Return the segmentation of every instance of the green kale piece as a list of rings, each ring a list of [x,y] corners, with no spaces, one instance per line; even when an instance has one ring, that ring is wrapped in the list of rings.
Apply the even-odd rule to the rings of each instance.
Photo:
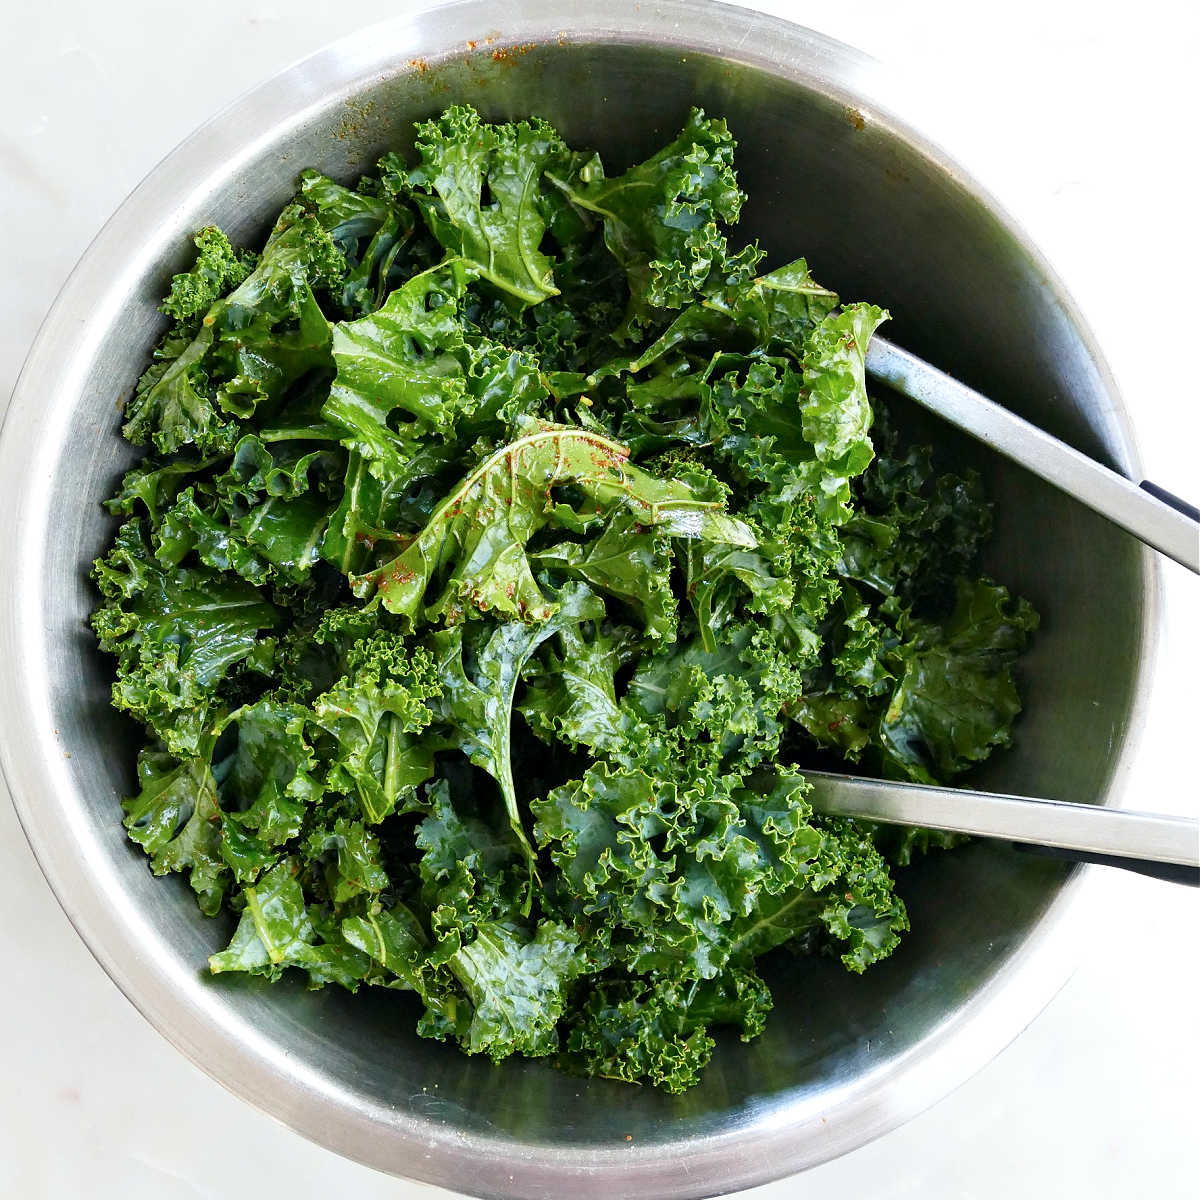
[[[496,1062],[516,1052],[534,1058],[553,1053],[558,1047],[557,1025],[566,1005],[565,989],[579,967],[577,936],[567,927],[552,921],[539,922],[532,936],[520,925],[506,920],[477,923],[472,938],[451,949],[444,938],[439,953],[446,955],[446,964],[471,1002],[472,1016],[460,1039],[464,1049],[471,1053],[487,1052]]]
[[[761,276],[752,276],[745,270],[738,271],[705,288],[701,298],[686,307],[657,337],[631,357],[614,360],[589,373],[585,382],[590,386],[607,377],[626,373],[637,375],[658,364],[667,364],[679,354],[706,357],[720,350],[764,356],[789,356],[799,363],[803,356],[803,347],[812,330],[838,307],[838,295],[814,281],[803,258]],[[756,267],[757,259],[747,254],[745,267]]]
[[[393,291],[380,309],[367,317],[333,326],[333,354],[337,372],[321,414],[339,428],[342,445],[361,455],[382,486],[398,491],[454,462],[471,442],[477,437],[503,432],[516,414],[538,410],[547,393],[535,363],[521,351],[510,351],[483,337],[470,337],[458,306],[474,269],[453,260],[415,276]]]
[[[604,614],[604,604],[584,585],[567,583],[555,597],[551,615],[539,624],[531,625],[516,620],[494,628],[473,623],[437,631],[430,638],[436,662],[436,674],[441,689],[436,711],[441,730],[440,744],[458,749],[497,781],[512,830],[530,861],[535,857],[523,829],[513,777],[511,749],[511,728],[514,697],[523,669],[538,647],[553,635],[582,622],[600,620]]]
[[[140,505],[153,524],[157,523],[164,509],[169,506],[188,479],[202,475],[212,465],[223,460],[223,455],[208,459],[194,459],[186,457],[177,457],[163,464],[154,461],[142,462],[125,473],[117,493],[104,503],[106,508],[113,515],[133,516]]]
[[[524,674],[525,690],[519,709],[531,729],[547,743],[559,742],[601,753],[616,751],[625,739],[624,718],[616,698],[616,672],[633,659],[638,649],[634,630],[593,620],[563,625],[547,643],[544,651]]]
[[[886,597],[894,595],[910,605],[936,601],[953,590],[953,579],[970,571],[980,546],[991,532],[991,507],[985,498],[978,474],[969,470],[960,475],[935,472],[930,447],[891,448],[895,436],[883,429],[885,450],[872,468],[857,481],[857,511],[839,530],[841,549],[840,575],[870,586]]]
[[[1005,589],[984,579],[973,582],[961,578],[955,584],[955,606],[946,621],[938,622],[914,620],[901,623],[904,640],[897,652],[904,669],[878,725],[885,766],[911,778],[928,782],[951,778],[987,757],[995,747],[1010,745],[1012,724],[1021,708],[1012,666],[1039,620],[1027,601],[1011,598]]]
[[[245,580],[205,568],[164,567],[154,556],[143,521],[135,519],[122,526],[108,555],[95,563],[94,578],[107,601],[92,614],[92,624],[103,650],[118,656],[117,679],[113,689],[113,703],[148,725],[175,755],[197,751],[203,735],[207,708],[220,706],[216,690],[233,666],[252,654],[263,631],[276,627],[282,614]]]
[[[250,252],[235,248],[220,229],[210,226],[196,232],[193,241],[198,253],[191,270],[173,276],[169,293],[161,305],[161,311],[179,322],[187,322],[204,314],[217,300],[242,283],[254,268],[256,256]]]
[[[1039,621],[1030,605],[987,579],[971,580],[961,577],[953,583],[954,606],[945,618],[917,619],[908,610],[876,611],[874,621],[855,592],[838,622],[826,627],[824,663],[811,673],[804,693],[788,711],[815,741],[855,761],[864,756],[887,776],[929,783],[946,782],[988,756],[994,748],[1011,744],[1012,727],[1021,707],[1012,667]]]
[[[678,977],[711,979],[722,971],[736,948],[735,921],[752,917],[765,896],[780,894],[793,884],[820,846],[820,837],[808,824],[802,777],[790,773],[751,777],[743,788],[736,775],[719,777],[685,764],[686,778],[681,779],[653,755],[641,766],[596,764],[578,781],[555,790],[534,805],[536,841],[546,847],[580,913],[605,925],[610,947],[618,942],[622,960],[635,972],[663,971]],[[673,757],[687,754],[687,746],[674,738],[669,743]]]
[[[227,453],[238,437],[238,420],[251,417],[261,402],[278,403],[288,388],[308,372],[330,364],[330,327],[313,290],[332,285],[344,275],[345,261],[327,229],[295,203],[283,211],[253,271],[234,290],[211,305],[190,339],[173,330],[159,349],[159,360],[142,376],[127,411],[124,435],[138,445],[152,441],[157,450],[167,455],[193,443],[202,454]]]
[[[306,584],[317,561],[329,518],[330,492],[335,491],[344,462],[340,450],[313,449],[306,443],[272,443],[270,449],[257,437],[249,434],[238,443],[229,469],[177,491],[172,502],[155,513],[150,539],[158,562],[176,568],[194,558],[206,567],[237,575],[256,586]]]
[[[281,848],[300,836],[309,813],[323,792],[315,756],[307,735],[308,710],[298,705],[280,702],[267,698],[231,713],[221,732],[230,731],[217,745],[213,773],[218,782],[222,817],[220,853],[240,883],[251,882],[281,857]],[[235,732],[237,741],[223,755],[220,749]]]
[[[606,179],[598,156],[579,164],[568,178],[548,168],[548,177],[574,205],[603,219],[606,245],[626,273],[631,296],[620,336],[632,336],[653,323],[662,310],[679,309],[694,299],[713,275],[735,270],[721,225],[736,223],[745,198],[738,186],[733,167],[734,141],[723,120],[706,117],[701,109],[693,109],[678,137],[653,156],[616,177]],[[745,263],[757,262],[758,252],[741,256]]]
[[[679,980],[672,975],[620,976],[604,979],[592,986],[572,1016],[561,1065],[572,1071],[632,1083],[648,1082],[674,1094],[696,1086],[716,1044],[708,1031],[710,1025],[739,1025],[747,1042],[760,1033],[772,1004],[771,994],[761,979],[745,968],[733,968],[711,980]]]
[[[433,755],[436,747],[420,736],[435,716],[434,704],[442,691],[435,664],[427,651],[409,646],[398,635],[381,630],[354,644],[347,652],[347,673],[314,701],[311,719],[335,740],[326,781],[330,788],[356,797],[364,820],[373,825],[415,802],[418,786],[434,775]]]
[[[379,474],[400,475],[403,487],[419,477],[420,454],[429,433],[449,434],[468,403],[463,360],[469,357],[456,304],[468,275],[460,263],[428,270],[399,286],[375,314],[334,326],[333,356],[337,371],[321,415],[342,429],[342,443],[371,462]],[[431,452],[445,453],[444,443]]]
[[[532,566],[542,569],[548,568],[583,580],[608,596],[617,598],[629,606],[649,636],[657,639],[672,638],[677,626],[677,601],[671,586],[672,542],[667,533],[657,525],[645,523],[635,512],[624,510],[611,515],[594,538],[586,542],[568,539],[529,555]],[[689,549],[696,544],[709,549],[713,544],[696,539],[683,542]],[[735,549],[719,542],[722,549]]]
[[[304,170],[300,177],[301,198],[306,205],[314,210],[320,223],[329,233],[345,263],[345,275],[334,289],[341,314],[347,317],[360,317],[380,307],[393,287],[402,281],[401,271],[416,230],[415,215],[410,207],[400,202],[393,196],[381,196],[345,188],[316,171]]]
[[[304,842],[304,853],[310,864],[323,864],[327,897],[336,905],[344,905],[360,896],[376,897],[391,886],[391,880],[383,864],[382,845],[377,835],[366,823],[339,816],[331,826],[314,830]]]
[[[719,501],[702,498],[683,482],[659,479],[630,465],[625,447],[588,429],[538,423],[516,440],[498,449],[450,491],[424,528],[398,556],[375,571],[352,580],[355,593],[363,598],[377,591],[384,607],[411,625],[438,619],[461,620],[465,607],[507,618],[545,620],[555,608],[537,583],[525,548],[531,537],[548,524],[583,533],[616,508],[632,514],[641,530],[658,528],[673,536],[754,545],[754,536],[745,524],[722,513]],[[565,564],[571,572],[602,586],[605,577],[578,561]],[[580,496],[576,507],[554,494],[569,487]],[[642,536],[634,526],[625,526],[624,537]]]
[[[428,962],[448,975],[442,990],[462,996],[454,1008],[457,1019],[452,1029],[436,1019],[446,1008],[444,999],[427,1015],[425,1032],[432,1037],[453,1033],[469,1053],[487,1052],[496,1062],[515,1052],[541,1057],[558,1049],[557,1025],[565,1010],[567,986],[585,967],[574,930],[553,919],[531,920],[525,912],[527,879],[517,864],[524,839],[519,830],[497,826],[467,812],[462,801],[454,802],[444,779],[430,793],[431,813],[419,826],[415,842],[424,852],[418,868],[424,884],[422,897],[437,941]]]
[[[202,911],[208,916],[219,912],[230,877],[220,853],[219,813],[216,784],[206,757],[193,757],[181,761],[161,752],[143,751],[138,762],[139,793],[125,802],[124,824],[130,838],[148,852],[155,875],[186,870]]]
[[[371,462],[356,450],[348,453],[340,500],[330,515],[320,545],[320,556],[345,576],[363,575],[400,552],[431,516],[440,494],[428,480],[415,488],[403,476],[389,475],[383,481],[373,472]]]
[[[819,849],[802,877],[790,889],[766,896],[753,914],[740,918],[730,932],[733,942],[730,958],[747,961],[783,944],[803,944],[805,938],[818,933],[847,969],[857,974],[893,952],[909,925],[904,903],[894,894],[894,884],[888,864],[868,833],[846,819],[814,818],[811,823],[819,836]]]
[[[277,863],[257,884],[242,888],[244,904],[240,921],[228,948],[209,957],[209,966],[214,974],[231,971],[240,971],[279,979],[287,966],[308,967],[315,959],[317,934],[307,909],[302,887],[298,878],[299,862],[290,858]]]
[[[567,157],[566,148],[556,131],[544,121],[534,119],[511,124],[487,124],[469,105],[448,108],[439,118],[417,125],[416,148],[422,162],[407,177],[411,196],[437,241],[451,254],[468,261],[485,280],[523,304],[535,304],[558,293],[553,280],[553,260],[540,248],[547,226],[547,205],[543,197],[543,173]]]
[[[370,905],[362,915],[344,919],[340,931],[348,943],[373,959],[383,974],[381,982],[419,992],[427,1007],[417,1029],[424,1037],[455,1038],[467,1053],[486,1053],[497,1061],[515,1053],[541,1057],[558,1049],[557,1026],[565,1011],[568,985],[584,967],[575,932],[557,921],[529,919],[521,913],[519,900],[528,881],[515,865],[522,857],[509,827],[494,826],[460,797],[452,801],[447,779],[442,779],[428,791],[428,815],[420,822],[415,836],[422,887],[410,904]]]
[[[238,537],[224,521],[220,512],[207,511],[202,505],[206,499],[212,504],[214,498],[197,495],[196,486],[189,486],[180,493],[170,508],[163,513],[154,535],[157,544],[155,554],[159,561],[173,567],[179,565],[192,551],[207,566],[223,572],[233,572],[257,586],[266,583],[271,573],[271,564],[246,541]]]

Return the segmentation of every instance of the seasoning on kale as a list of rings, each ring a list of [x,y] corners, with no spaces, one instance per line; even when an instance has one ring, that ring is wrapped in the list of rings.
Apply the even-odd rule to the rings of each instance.
[[[972,569],[991,519],[978,479],[936,473],[929,451],[874,430],[863,357],[883,310],[839,301],[799,260],[759,274],[763,250],[729,246],[743,200],[726,124],[693,110],[678,137],[646,161],[614,174],[539,119],[496,125],[459,106],[418,127],[414,163],[391,153],[353,188],[307,170],[259,254],[234,247],[219,229],[200,230],[194,267],[174,278],[162,310],[172,320],[128,407],[126,437],[151,449],[107,506],[125,520],[93,574],[103,598],[92,625],[117,666],[111,701],[146,729],[124,825],[157,872],[186,874],[204,914],[236,913],[230,945],[209,960],[212,973],[305,974],[310,984],[413,990],[425,1008],[417,1032],[493,1057],[553,1056],[562,1068],[679,1091],[696,1084],[723,1026],[757,1037],[772,1005],[760,960],[779,947],[831,954],[856,973],[892,952],[908,924],[891,868],[947,838],[817,817],[806,802],[805,764],[830,755],[892,777],[946,781],[1008,743],[1020,707],[1013,667],[1037,621],[1030,607]]]

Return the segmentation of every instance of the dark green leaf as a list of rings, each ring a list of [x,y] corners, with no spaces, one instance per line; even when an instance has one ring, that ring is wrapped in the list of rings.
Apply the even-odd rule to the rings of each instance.
[[[255,266],[255,256],[250,252],[234,248],[225,234],[216,227],[209,226],[197,232],[193,238],[198,254],[193,266],[189,271],[173,276],[169,293],[161,306],[161,311],[178,321],[185,322],[202,315],[222,296],[242,283]]]
[[[426,651],[407,645],[400,637],[380,631],[351,650],[349,672],[313,703],[313,720],[334,738],[336,745],[326,780],[330,788],[356,796],[365,821],[376,825],[395,810],[404,808],[416,798],[416,788],[433,774],[433,747],[420,735],[433,718],[432,705],[442,690],[432,660]]]
[[[261,401],[279,401],[288,387],[309,371],[330,363],[330,328],[312,290],[342,276],[344,261],[325,229],[297,206],[289,206],[282,214],[254,270],[229,295],[213,302],[191,340],[173,347],[169,357],[145,373],[129,406],[124,435],[139,444],[151,441],[161,453],[172,453],[191,443],[204,453],[229,451],[237,437],[237,425],[225,417],[250,417]]]
[[[734,143],[723,120],[709,118],[694,108],[678,137],[646,161],[613,178],[605,179],[598,157],[584,162],[569,179],[549,172],[551,179],[575,205],[604,219],[605,243],[626,273],[631,295],[624,328],[632,332],[652,321],[662,309],[677,309],[691,301],[714,273],[729,270],[727,242],[720,225],[737,221],[744,198],[737,184],[732,163]]]
[[[488,1053],[496,1062],[515,1052],[532,1057],[553,1053],[558,1047],[556,1027],[566,1005],[565,988],[581,967],[576,936],[561,924],[547,921],[539,924],[532,938],[518,925],[505,922],[488,922],[477,925],[474,938],[454,951],[447,963],[474,1007],[470,1023],[461,1037],[462,1046],[470,1053]]]
[[[567,151],[555,130],[539,119],[511,124],[484,124],[470,106],[457,106],[446,110],[438,119],[417,125],[416,147],[422,163],[408,176],[413,197],[430,229],[446,251],[471,263],[483,278],[524,304],[533,304],[558,293],[553,280],[553,262],[540,248],[547,224],[542,179],[543,171],[563,158]]]
[[[604,604],[584,585],[566,585],[556,597],[551,615],[539,625],[512,622],[493,628],[471,624],[439,631],[431,636],[440,690],[437,711],[445,744],[461,750],[471,762],[489,773],[498,783],[512,829],[531,860],[533,856],[524,831],[514,783],[511,754],[511,727],[514,696],[524,666],[542,643],[566,627],[604,618]]]
[[[149,853],[154,874],[188,870],[190,884],[197,894],[202,911],[213,916],[220,908],[229,877],[219,853],[220,820],[215,783],[206,758],[189,758],[180,762],[167,755],[145,752],[139,757],[138,770],[141,792],[125,802],[125,824],[129,837]]]
[[[1037,624],[1037,616],[1025,600],[1013,600],[1005,589],[982,579],[976,583],[957,581],[955,609],[943,625],[914,621],[907,627],[908,639],[898,653],[904,663],[904,671],[880,721],[880,737],[887,763],[912,778],[925,781],[951,777],[988,756],[994,747],[1010,744],[1012,724],[1021,707],[1011,666]]]
[[[279,978],[287,966],[307,967],[317,961],[316,933],[305,904],[302,888],[297,878],[298,864],[294,859],[284,859],[255,885],[242,888],[245,907],[228,949],[210,956],[209,965],[213,974],[235,971],[266,975],[273,979]]]
[[[593,621],[564,625],[549,642],[537,665],[526,674],[526,690],[519,708],[526,721],[547,743],[559,740],[599,752],[617,751],[625,742],[625,721],[616,699],[616,672],[632,657],[634,641],[630,629],[612,629]]]

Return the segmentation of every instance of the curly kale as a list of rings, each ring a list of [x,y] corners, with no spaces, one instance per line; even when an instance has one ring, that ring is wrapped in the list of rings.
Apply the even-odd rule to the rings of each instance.
[[[230,945],[210,958],[210,971],[414,991],[423,1007],[416,1032],[492,1058],[550,1055],[563,1069],[679,1091],[696,1084],[723,1028],[756,1038],[771,1008],[769,956],[780,949],[833,955],[855,973],[893,952],[909,924],[892,869],[949,837],[823,818],[808,806],[804,767],[832,756],[891,777],[946,781],[1009,744],[1020,705],[1014,670],[1037,615],[973,567],[991,520],[978,478],[938,473],[931,453],[874,424],[863,359],[883,310],[839,301],[800,260],[760,274],[761,249],[729,247],[743,201],[726,124],[694,110],[677,138],[646,161],[613,174],[538,119],[496,125],[459,106],[417,127],[415,162],[390,154],[353,188],[307,170],[259,254],[237,248],[216,228],[198,232],[194,267],[174,278],[161,310],[171,321],[128,407],[125,436],[150,450],[107,504],[124,521],[93,573],[102,598],[92,628],[117,666],[111,701],[146,731],[123,823],[156,872],[186,875],[204,913],[236,916]]]

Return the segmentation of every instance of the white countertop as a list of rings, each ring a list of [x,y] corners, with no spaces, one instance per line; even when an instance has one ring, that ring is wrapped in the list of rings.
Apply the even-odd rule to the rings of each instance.
[[[1048,255],[1093,326],[1133,415],[1149,477],[1195,501],[1200,427],[1193,310],[1200,284],[1196,163],[1198,7],[1189,0],[1116,5],[1103,0],[976,5],[956,0],[862,0],[842,5],[762,0],[756,5],[846,41],[923,81],[926,130],[997,196]],[[803,1176],[742,1194],[755,1200],[844,1195],[863,1200],[908,1197],[1152,1197],[1163,1200],[1196,1195],[1200,893],[1119,872],[1115,909],[1101,916],[1074,978],[1018,1041],[949,1099],[873,1144]],[[0,796],[0,1064],[0,1196],[23,1200],[177,1200],[336,1196],[383,1200],[450,1194],[375,1173],[318,1148],[227,1094],[161,1039],[110,983],[69,926],[39,872],[8,803]],[[0,80],[0,404],[5,404],[26,348],[62,280],[99,225],[151,166],[196,125],[240,92],[341,34],[404,10],[404,1],[212,0],[201,8],[150,0],[45,0],[7,7],[0,24],[5,64]],[[1167,609],[1166,646],[1130,807],[1195,813],[1199,583],[1169,562],[1163,569]]]

